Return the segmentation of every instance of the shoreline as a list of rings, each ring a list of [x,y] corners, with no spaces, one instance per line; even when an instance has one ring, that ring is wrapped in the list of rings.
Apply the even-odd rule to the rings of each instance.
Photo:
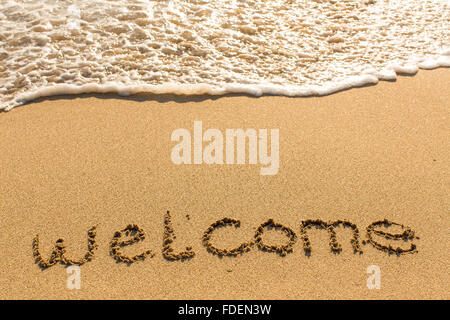
[[[395,66],[390,69],[381,71],[375,74],[369,73],[351,77],[331,84],[320,86],[302,86],[267,84],[225,84],[221,86],[215,86],[201,83],[197,84],[186,84],[140,85],[126,85],[114,83],[107,83],[103,84],[89,83],[79,86],[68,84],[57,84],[53,86],[22,93],[15,99],[18,104],[1,107],[0,112],[7,112],[18,107],[47,100],[62,99],[70,96],[77,97],[85,97],[94,96],[100,98],[104,97],[127,98],[138,100],[143,97],[166,96],[172,97],[173,101],[186,100],[193,100],[197,97],[201,99],[240,96],[254,97],[271,96],[298,98],[323,97],[349,90],[373,86],[383,82],[396,82],[399,77],[409,77],[416,76],[420,70],[427,71],[450,68],[449,50],[438,59],[423,62],[415,66]]]

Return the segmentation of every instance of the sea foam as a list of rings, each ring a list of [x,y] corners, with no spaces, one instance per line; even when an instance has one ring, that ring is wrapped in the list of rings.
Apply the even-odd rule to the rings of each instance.
[[[450,2],[441,0],[168,0],[153,1],[149,0],[62,0],[22,1],[0,0],[0,109],[7,110],[40,97],[64,94],[107,93],[130,95],[138,93],[200,95],[222,95],[228,93],[241,93],[259,96],[265,94],[296,96],[326,95],[349,88],[376,83],[380,80],[395,80],[398,74],[414,74],[419,70],[450,66]]]

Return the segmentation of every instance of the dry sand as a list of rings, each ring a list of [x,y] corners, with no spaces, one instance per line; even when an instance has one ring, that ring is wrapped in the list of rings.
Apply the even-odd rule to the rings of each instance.
[[[37,102],[0,114],[0,201],[1,223],[0,286],[1,298],[83,298],[218,299],[241,298],[259,299],[410,298],[450,298],[448,287],[449,279],[449,131],[450,72],[447,68],[433,71],[422,71],[415,77],[400,77],[397,82],[351,90],[321,98],[251,97],[240,96],[192,98],[156,97],[122,99],[115,97],[65,97]],[[349,220],[358,226],[362,240],[366,238],[365,228],[372,222],[385,218],[409,226],[421,238],[413,240],[419,253],[398,256],[385,253],[368,244],[362,246],[364,254],[354,254],[350,244],[351,232],[335,229],[343,250],[339,255],[329,251],[327,231],[310,231],[312,253],[310,257],[305,256],[300,238],[285,258],[253,247],[250,252],[234,257],[219,257],[208,252],[202,244],[202,235],[209,225],[224,217],[240,219],[240,229],[224,228],[213,234],[216,246],[231,248],[252,238],[258,226],[270,218],[292,229],[300,237],[301,221],[306,219]],[[280,128],[280,172],[274,176],[259,176],[259,165],[176,166],[171,162],[170,152],[175,143],[170,141],[171,132],[178,128],[192,129],[194,120],[202,120],[204,128]],[[61,237],[65,239],[68,257],[82,257],[87,249],[87,230],[97,224],[97,248],[92,261],[81,266],[82,289],[69,291],[66,287],[67,272],[61,263],[42,271],[34,261],[32,249],[33,238],[39,233],[41,254],[47,259],[56,240]],[[130,256],[149,249],[156,255],[132,264],[117,263],[109,253],[114,232],[124,228],[129,224],[136,224],[145,231],[145,240],[121,250]],[[196,256],[186,261],[168,261],[162,257],[163,221],[166,210],[170,210],[176,238],[173,246],[176,253],[190,245]],[[381,290],[369,290],[366,286],[368,265],[378,265],[381,269]],[[264,234],[266,242],[287,240],[272,230]],[[381,243],[408,248],[411,241],[380,240]]]

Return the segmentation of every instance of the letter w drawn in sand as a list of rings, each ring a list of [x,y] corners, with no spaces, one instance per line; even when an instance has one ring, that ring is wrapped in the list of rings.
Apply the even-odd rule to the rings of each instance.
[[[33,255],[37,264],[43,269],[49,268],[59,262],[65,265],[81,265],[92,260],[94,255],[94,252],[97,248],[96,239],[95,241],[96,233],[96,225],[88,230],[88,250],[84,256],[84,257],[78,260],[71,259],[66,256],[66,248],[65,244],[64,239],[61,238],[56,241],[54,248],[49,258],[46,262],[42,257],[39,248],[39,236],[37,235],[33,240]]]

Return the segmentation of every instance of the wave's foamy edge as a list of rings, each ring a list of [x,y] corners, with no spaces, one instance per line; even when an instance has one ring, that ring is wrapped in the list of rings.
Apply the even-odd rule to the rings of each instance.
[[[164,94],[187,95],[222,95],[235,93],[246,94],[255,96],[270,95],[274,95],[294,97],[323,96],[352,88],[359,87],[367,85],[376,84],[381,80],[392,81],[397,79],[398,74],[415,75],[419,69],[429,70],[441,67],[450,67],[450,48],[447,48],[437,59],[424,61],[405,65],[393,65],[383,71],[369,70],[359,76],[353,76],[341,81],[335,82],[325,86],[302,86],[270,84],[250,84],[228,83],[221,85],[199,84],[180,84],[168,83],[159,85],[137,84],[126,85],[121,83],[117,83],[111,82],[103,84],[85,84],[80,86],[69,84],[57,84],[53,86],[45,87],[29,92],[20,94],[15,100],[13,105],[0,107],[0,110],[8,111],[16,107],[40,98],[61,95],[100,94],[113,93],[123,96],[128,96],[136,94],[152,94],[159,95]]]

